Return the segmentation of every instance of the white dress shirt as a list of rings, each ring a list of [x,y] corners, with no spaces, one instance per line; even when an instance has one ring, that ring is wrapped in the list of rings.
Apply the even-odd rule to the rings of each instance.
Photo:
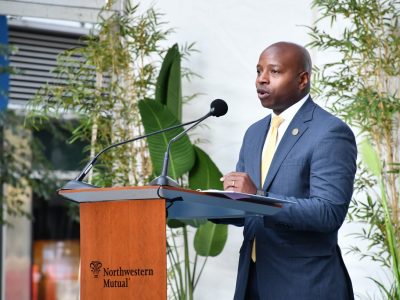
[[[284,120],[281,124],[278,129],[278,134],[277,139],[276,146],[275,150],[277,148],[283,136],[292,120],[301,107],[309,97],[309,93],[298,102],[297,102],[282,112],[279,116],[283,118]],[[270,130],[268,133],[264,144],[262,157],[264,157],[264,153],[265,149],[266,149],[265,144],[270,134]],[[271,117],[272,118],[277,115],[276,114],[272,112]]]

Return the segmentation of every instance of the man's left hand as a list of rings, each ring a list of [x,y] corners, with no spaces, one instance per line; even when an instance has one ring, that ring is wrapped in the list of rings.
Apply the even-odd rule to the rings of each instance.
[[[255,185],[248,174],[243,172],[230,172],[222,177],[221,179],[224,183],[224,190],[229,190],[234,191],[251,194],[255,194],[257,191],[257,189]]]

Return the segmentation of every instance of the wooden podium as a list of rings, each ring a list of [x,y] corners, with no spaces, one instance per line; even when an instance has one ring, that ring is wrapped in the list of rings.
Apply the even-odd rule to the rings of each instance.
[[[269,215],[277,212],[285,201],[256,196],[244,199],[233,199],[225,195],[204,193],[166,186],[147,186],[143,187],[83,188],[72,190],[60,190],[59,194],[68,199],[80,203],[80,253],[81,259],[80,300],[101,299],[115,300],[126,299],[154,300],[161,299],[167,299],[166,225],[167,213],[169,218],[178,219],[209,218],[235,218],[258,214]]]

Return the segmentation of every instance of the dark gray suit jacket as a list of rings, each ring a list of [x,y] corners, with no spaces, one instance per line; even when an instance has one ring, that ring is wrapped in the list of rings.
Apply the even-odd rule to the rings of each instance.
[[[275,215],[264,217],[250,217],[241,221],[244,228],[244,239],[240,254],[235,300],[243,300],[245,296],[253,237],[256,237],[257,265],[257,279],[261,299],[282,300],[342,300],[354,298],[350,279],[344,264],[337,242],[338,231],[345,218],[352,195],[356,164],[357,151],[354,135],[347,125],[317,105],[309,98],[300,109],[288,127],[276,151],[266,179],[262,187],[267,192],[287,199],[294,200],[295,204],[287,205]],[[244,138],[236,171],[248,173],[255,184],[260,185],[260,170],[262,150],[269,127],[271,116],[267,117],[253,124],[247,131]]]

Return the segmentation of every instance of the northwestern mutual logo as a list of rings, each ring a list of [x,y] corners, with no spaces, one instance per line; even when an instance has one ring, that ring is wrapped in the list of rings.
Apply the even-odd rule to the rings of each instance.
[[[98,276],[101,270],[102,264],[100,261],[92,261],[90,264],[90,268],[94,276],[94,278],[98,278]]]
[[[120,266],[116,268],[103,267],[102,263],[99,261],[92,261],[90,264],[90,268],[95,278],[99,278],[99,275],[103,274],[103,288],[127,288],[132,277],[141,277],[154,276],[154,270],[151,268],[123,268]]]

